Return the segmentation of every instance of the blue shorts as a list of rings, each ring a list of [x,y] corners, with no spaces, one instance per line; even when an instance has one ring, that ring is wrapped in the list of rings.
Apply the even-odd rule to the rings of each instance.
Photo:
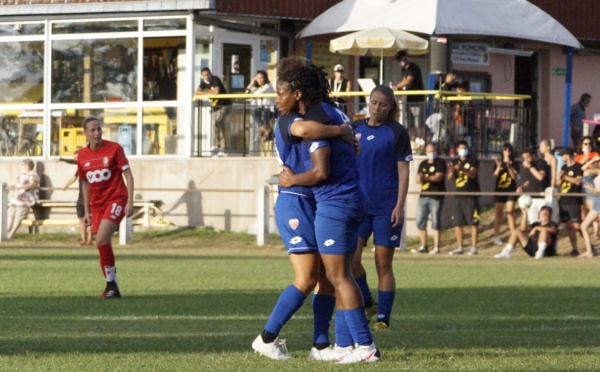
[[[280,193],[277,198],[275,209],[275,221],[281,237],[289,254],[297,253],[318,252],[315,236],[315,219],[316,205],[313,198],[300,196],[286,193]]]
[[[354,252],[356,248],[357,234],[358,229],[366,213],[367,207],[366,199],[353,202],[339,201],[327,201],[318,203],[315,221],[315,232],[317,240],[319,252],[322,254],[346,255]]]
[[[366,240],[373,234],[374,236],[374,245],[392,248],[399,247],[402,229],[403,228],[404,220],[396,227],[392,227],[391,216],[377,216],[369,214],[365,217],[358,230],[358,236]]]

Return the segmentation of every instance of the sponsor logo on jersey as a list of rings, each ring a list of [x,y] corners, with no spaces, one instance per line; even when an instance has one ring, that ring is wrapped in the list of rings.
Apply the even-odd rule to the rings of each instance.
[[[405,159],[405,161],[412,161],[413,159],[413,158],[412,154],[408,155],[407,155]]]
[[[114,220],[116,220],[117,217],[113,215],[110,215],[110,218]]]
[[[84,165],[84,167],[89,167],[90,166],[90,162],[86,162]]]
[[[103,163],[104,167],[108,167],[109,163],[109,161],[108,157],[104,157],[103,159]]]
[[[111,173],[110,169],[104,169],[100,170],[90,171],[86,173],[86,177],[88,181],[88,183],[92,183],[105,181],[110,179],[112,174]]]
[[[292,237],[289,242],[294,245],[299,243],[302,242],[303,239],[301,237],[297,236],[293,238]]]
[[[328,247],[334,244],[335,244],[335,240],[331,239],[329,239],[325,241],[324,244],[324,245]]]
[[[398,240],[398,236],[397,235],[393,235],[391,238],[391,241],[395,241]]]
[[[373,135],[369,135],[367,138],[368,141],[372,140],[376,137]]]
[[[289,220],[288,223],[291,229],[292,228],[294,230],[298,228],[299,226],[299,220],[297,218],[293,218]]]

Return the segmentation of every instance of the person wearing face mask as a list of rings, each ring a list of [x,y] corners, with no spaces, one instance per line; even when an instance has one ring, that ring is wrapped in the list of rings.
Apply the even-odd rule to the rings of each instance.
[[[454,199],[456,203],[452,220],[455,227],[455,231],[458,247],[449,253],[452,255],[459,255],[465,253],[463,245],[463,226],[471,226],[471,240],[472,246],[468,253],[473,256],[478,254],[477,246],[478,240],[478,226],[480,221],[479,200],[479,196],[464,196],[457,194]],[[447,175],[448,180],[454,179],[456,192],[480,192],[478,176],[478,159],[474,156],[469,154],[469,149],[466,141],[458,141],[457,146],[458,157],[448,164],[449,171]]]
[[[25,159],[21,165],[21,175],[17,178],[16,189],[13,197],[9,203],[8,214],[7,218],[8,222],[7,229],[7,239],[11,239],[19,228],[23,219],[27,216],[30,207],[32,207],[37,201],[39,197],[39,193],[40,179],[38,175],[34,170],[34,162],[29,159]]]
[[[404,223],[404,208],[409,182],[409,162],[413,160],[408,131],[397,121],[398,107],[392,88],[378,84],[371,93],[369,103],[369,118],[358,120],[351,124],[359,139],[362,148],[358,158],[358,163],[361,187],[366,191],[369,207],[366,215],[358,230],[357,248],[354,253],[352,267],[353,275],[363,295],[367,317],[377,314],[377,320],[372,329],[377,330],[389,329],[391,313],[396,289],[395,278],[392,265],[395,248],[399,247],[401,234]],[[366,272],[361,261],[363,248],[372,234],[375,247],[375,262],[378,279],[378,304],[373,300],[366,278]]]
[[[212,130],[213,138],[213,150],[217,156],[226,156],[227,151],[230,146],[231,140],[230,129],[226,122],[231,110],[232,101],[229,99],[211,99],[213,122]],[[211,71],[207,66],[201,70],[202,80],[195,93],[197,95],[203,95],[226,94],[228,93],[220,78],[216,76],[212,75]]]
[[[441,213],[444,201],[444,195],[426,195],[420,194],[417,215],[417,225],[421,246],[417,249],[412,249],[411,253],[427,253],[427,221],[429,216],[431,216],[431,225],[433,232],[434,247],[430,254],[440,254],[441,224]],[[445,192],[445,180],[447,169],[446,163],[441,159],[437,157],[437,150],[434,144],[430,143],[425,148],[427,159],[421,162],[418,168],[416,182],[421,185],[421,192]]]

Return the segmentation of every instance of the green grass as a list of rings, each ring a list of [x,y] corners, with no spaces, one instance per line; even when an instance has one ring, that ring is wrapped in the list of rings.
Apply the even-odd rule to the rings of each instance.
[[[172,231],[137,233],[133,246],[115,247],[123,300],[98,301],[103,285],[96,249],[75,247],[76,236],[49,234],[34,236],[19,235],[16,241],[0,244],[0,370],[82,371],[342,371],[532,371],[597,370],[600,365],[600,307],[599,260],[580,260],[561,257],[539,261],[520,256],[510,260],[498,261],[483,255],[479,257],[415,256],[399,251],[395,265],[398,288],[391,331],[373,334],[384,356],[380,363],[343,366],[312,362],[306,358],[312,337],[312,315],[309,301],[284,328],[282,334],[294,359],[282,362],[268,360],[251,353],[250,344],[262,328],[280,292],[294,277],[281,243],[256,248],[252,236],[204,230]],[[375,275],[369,251],[364,257],[373,288]]]

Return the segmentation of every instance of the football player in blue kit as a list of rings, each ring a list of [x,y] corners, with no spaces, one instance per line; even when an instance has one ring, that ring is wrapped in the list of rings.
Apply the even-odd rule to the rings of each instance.
[[[315,220],[315,234],[319,252],[324,265],[327,277],[335,289],[336,311],[335,321],[336,351],[339,355],[339,363],[374,362],[380,359],[380,353],[375,345],[369,328],[359,287],[352,276],[352,257],[356,247],[357,231],[367,209],[366,197],[359,183],[355,146],[336,138],[324,142],[313,142],[310,147],[312,160],[321,153],[326,153],[328,175],[327,180],[312,188],[317,204]],[[300,95],[299,112],[305,119],[335,126],[343,124],[348,119],[344,113],[335,106],[329,97],[329,88],[323,70],[312,65],[308,66],[302,60],[290,59],[290,68],[279,70],[279,80],[286,83],[292,91]],[[285,166],[280,176],[280,185],[289,187],[297,185],[310,185],[311,171],[300,174]]]
[[[278,337],[282,327],[302,305],[308,294],[319,285],[313,297],[314,327],[313,346],[309,354],[309,359],[322,360],[336,360],[340,357],[330,345],[328,331],[335,304],[334,289],[324,275],[316,241],[314,222],[316,210],[316,204],[311,187],[302,186],[280,187],[275,209],[275,218],[282,239],[286,247],[295,272],[295,281],[282,292],[262,332],[254,341],[252,346],[255,351],[272,359],[282,360],[291,358],[286,349],[285,342]],[[299,97],[290,89],[289,85],[280,79],[277,85],[277,103],[282,114],[278,119],[275,130],[277,155],[281,167],[287,167],[298,173],[305,173],[309,175],[305,180],[308,186],[324,181],[328,175],[327,163],[324,152],[311,156],[310,150],[319,148],[318,141],[314,147],[311,142],[304,142],[299,136],[311,139],[335,137],[339,136],[350,143],[354,142],[354,134],[348,125],[340,126],[330,126],[304,120],[297,112]]]
[[[396,121],[399,111],[392,89],[386,86],[379,85],[370,93],[369,108],[369,117],[353,122],[352,126],[361,145],[361,152],[358,157],[360,182],[367,194],[369,205],[368,212],[358,231],[357,247],[353,262],[353,273],[363,295],[368,319],[377,313],[377,321],[374,326],[374,330],[388,329],[396,288],[396,283],[392,265],[395,248],[399,246],[404,220],[404,206],[408,189],[409,177],[409,163],[412,159],[412,151],[407,130]],[[373,299],[366,280],[366,272],[361,262],[363,248],[372,233],[374,236],[376,269],[378,277],[378,305]]]

